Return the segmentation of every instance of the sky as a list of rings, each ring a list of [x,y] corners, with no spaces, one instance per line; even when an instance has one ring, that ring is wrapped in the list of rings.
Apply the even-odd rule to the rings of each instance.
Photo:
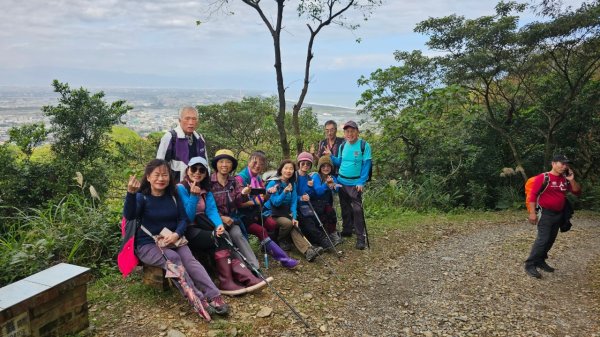
[[[137,87],[257,90],[275,94],[276,88],[272,39],[266,27],[254,10],[239,0],[231,0],[225,6],[217,6],[219,0],[0,0],[0,86],[50,86],[53,79],[88,88]],[[359,22],[362,26],[354,31],[334,26],[325,27],[315,41],[308,100],[326,104],[327,97],[348,94],[356,98],[365,88],[357,87],[357,78],[394,64],[393,51],[421,49],[428,53],[425,46],[426,37],[412,31],[417,23],[428,18],[456,14],[471,18],[494,14],[495,0],[458,0],[452,1],[430,0],[384,0],[383,5],[375,9],[366,22],[356,12],[349,15],[350,22]],[[297,97],[302,84],[308,37],[307,21],[298,17],[296,11],[297,1],[287,1],[282,38],[284,77],[288,98]],[[273,0],[262,0],[268,19],[275,18]]]

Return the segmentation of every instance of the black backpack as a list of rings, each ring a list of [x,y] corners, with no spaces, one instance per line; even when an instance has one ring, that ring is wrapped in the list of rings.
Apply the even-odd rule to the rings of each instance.
[[[362,155],[364,156],[365,149],[366,147],[366,143],[367,143],[364,139],[360,139],[361,143],[360,146]],[[371,164],[367,181],[371,181],[373,168],[373,161],[371,158]],[[344,147],[346,143],[346,142],[344,142],[340,147],[339,151],[340,161],[341,163],[343,152]]]

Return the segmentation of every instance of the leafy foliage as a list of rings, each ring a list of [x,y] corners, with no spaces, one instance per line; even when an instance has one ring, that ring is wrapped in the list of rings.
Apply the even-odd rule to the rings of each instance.
[[[32,124],[26,124],[18,127],[14,127],[9,130],[9,142],[15,143],[27,157],[31,156],[34,148],[39,145],[45,140],[47,136],[47,132],[43,123],[34,123]]]
[[[110,211],[104,206],[96,202],[82,183],[79,194],[68,194],[57,204],[49,204],[43,208],[25,209],[17,209],[15,214],[2,219],[6,226],[0,236],[0,262],[4,268],[0,278],[1,286],[49,267],[59,262],[66,262],[88,266],[94,268],[112,261],[119,246],[120,232],[118,228],[119,213]]]
[[[113,125],[121,122],[120,118],[133,107],[125,105],[125,101],[119,100],[108,105],[103,99],[105,93],[99,92],[92,95],[84,88],[72,90],[66,83],[53,80],[54,91],[60,94],[58,106],[45,106],[41,109],[50,119],[52,126],[51,131],[54,137],[53,150],[58,156],[72,162],[89,162],[103,156],[108,133]]]
[[[456,15],[427,19],[416,26],[415,31],[429,35],[427,46],[441,53],[437,56],[424,56],[421,51],[394,53],[399,65],[377,70],[368,78],[362,77],[358,84],[367,87],[358,103],[363,105],[361,112],[377,122],[383,133],[374,140],[383,160],[378,160],[383,178],[423,181],[435,175],[445,177],[448,190],[459,191],[461,205],[472,207],[505,208],[520,204],[522,186],[528,175],[545,170],[553,152],[567,153],[579,166],[574,169],[581,179],[598,179],[600,167],[594,151],[598,145],[597,118],[600,59],[600,3],[586,4],[575,10],[562,10],[555,7],[543,10],[544,20],[518,28],[519,14],[527,10],[527,5],[501,2],[496,7],[495,15],[469,19]],[[504,167],[514,167],[520,179],[508,186],[497,174]]]

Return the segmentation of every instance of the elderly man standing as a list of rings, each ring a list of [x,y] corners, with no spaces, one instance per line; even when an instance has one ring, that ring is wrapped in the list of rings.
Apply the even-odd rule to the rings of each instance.
[[[349,121],[344,124],[344,134],[346,142],[341,145],[337,156],[331,155],[331,152],[327,148],[324,152],[325,155],[330,154],[333,164],[339,168],[338,175],[338,181],[341,186],[339,190],[340,202],[342,213],[343,225],[342,236],[352,236],[352,228],[354,228],[357,238],[356,249],[362,250],[366,248],[366,235],[362,197],[364,186],[368,179],[372,163],[371,148],[369,144],[364,140],[359,138],[359,129],[357,124],[353,121]]]
[[[176,128],[165,133],[160,142],[157,152],[156,159],[163,159],[169,163],[169,166],[174,175],[176,181],[181,181],[185,176],[185,170],[190,159],[194,157],[204,157],[208,162],[208,157],[206,147],[206,143],[203,136],[195,131],[198,125],[198,112],[195,107],[188,106],[181,109],[179,115],[179,124]]]

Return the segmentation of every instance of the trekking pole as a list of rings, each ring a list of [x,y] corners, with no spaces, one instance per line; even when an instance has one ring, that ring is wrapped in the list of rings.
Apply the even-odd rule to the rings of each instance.
[[[337,257],[340,259],[342,258],[342,251],[337,251],[333,242],[329,236],[324,226],[315,210],[310,201],[309,201],[307,202],[310,208],[318,222],[325,235],[329,241],[331,245],[331,250],[332,248],[335,252]]]
[[[230,247],[244,262],[257,276],[261,278],[280,300],[282,300],[300,321],[304,324],[306,328],[310,328],[309,324],[302,317],[292,305],[287,301],[285,299],[271,284],[265,277],[256,267],[249,263],[245,256],[241,253],[237,247],[226,237],[222,236],[224,240]]]
[[[264,227],[264,220],[262,215],[263,209],[263,202],[261,199],[261,203],[259,205],[259,217],[261,224],[262,231],[268,235]],[[265,269],[268,270],[269,266],[268,254],[266,245],[262,245],[263,251]]]

